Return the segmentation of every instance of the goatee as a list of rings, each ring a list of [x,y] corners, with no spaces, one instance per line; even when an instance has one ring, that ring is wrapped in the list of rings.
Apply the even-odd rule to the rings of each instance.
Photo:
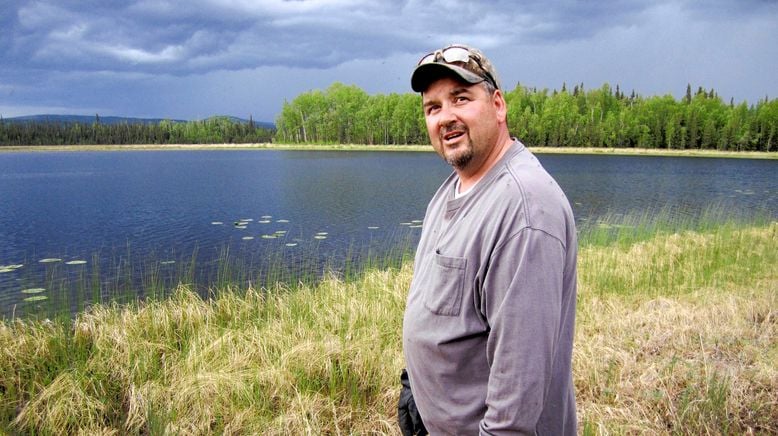
[[[465,168],[472,160],[474,156],[472,147],[468,145],[465,150],[452,156],[448,156],[444,159],[447,163],[457,169],[461,170]]]

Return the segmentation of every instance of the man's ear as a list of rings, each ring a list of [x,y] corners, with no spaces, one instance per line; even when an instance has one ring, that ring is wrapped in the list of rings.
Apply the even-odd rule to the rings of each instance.
[[[502,90],[497,89],[492,96],[493,102],[498,118],[502,122],[507,122],[507,104],[501,91]]]

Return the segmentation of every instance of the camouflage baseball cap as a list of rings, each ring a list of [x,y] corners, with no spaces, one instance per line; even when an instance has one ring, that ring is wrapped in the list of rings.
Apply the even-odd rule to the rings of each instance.
[[[431,83],[443,76],[453,74],[468,83],[474,84],[486,81],[500,89],[499,83],[496,72],[488,58],[478,49],[459,44],[454,44],[432,52],[421,58],[414,71],[411,78],[412,89],[417,92],[424,92]]]

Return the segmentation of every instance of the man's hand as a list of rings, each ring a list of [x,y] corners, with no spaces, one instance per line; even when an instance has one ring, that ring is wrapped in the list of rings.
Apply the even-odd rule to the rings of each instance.
[[[401,376],[402,389],[400,395],[398,406],[398,419],[400,428],[403,436],[424,436],[428,434],[414,401],[406,369],[403,369]]]

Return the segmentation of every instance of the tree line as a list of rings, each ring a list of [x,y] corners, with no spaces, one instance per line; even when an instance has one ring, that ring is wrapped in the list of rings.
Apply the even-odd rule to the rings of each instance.
[[[608,84],[586,91],[583,84],[576,84],[571,91],[565,84],[560,90],[530,88],[519,84],[513,89],[504,93],[508,106],[507,122],[510,132],[529,146],[584,147],[611,147],[778,151],[778,100],[765,98],[752,105],[730,101],[726,103],[712,90],[698,88],[695,93],[688,84],[685,96],[678,100],[671,95],[643,97],[633,92],[626,96],[617,85],[614,91]],[[334,83],[326,89],[306,92],[283,104],[274,130],[256,125],[251,119],[247,123],[220,117],[188,122],[163,121],[149,124],[131,123],[105,124],[96,115],[94,123],[12,122],[0,120],[0,145],[159,144],[246,143],[272,142],[318,144],[428,144],[420,94],[369,94],[356,86]]]
[[[744,102],[737,104],[732,100],[727,104],[712,90],[699,88],[694,92],[689,84],[683,98],[677,99],[670,95],[643,97],[633,92],[627,96],[617,86],[614,91],[609,84],[587,91],[582,83],[569,90],[565,84],[560,91],[525,87],[518,84],[513,90],[505,92],[508,109],[508,127],[512,134],[530,146],[581,147],[612,147],[778,151],[778,100],[761,100],[752,106]],[[291,101],[285,103],[276,121],[275,141],[297,143],[428,144],[420,97],[416,94],[369,95],[358,87],[335,83],[325,90],[314,90],[301,94]]]
[[[222,143],[254,143],[271,142],[274,133],[273,129],[264,128],[257,125],[251,119],[247,122],[234,121],[226,117],[215,117],[200,121],[178,122],[164,120],[158,123],[123,123],[110,124],[102,123],[98,114],[93,123],[31,122],[9,122],[0,120],[0,145],[87,145],[156,144],[199,144]]]

